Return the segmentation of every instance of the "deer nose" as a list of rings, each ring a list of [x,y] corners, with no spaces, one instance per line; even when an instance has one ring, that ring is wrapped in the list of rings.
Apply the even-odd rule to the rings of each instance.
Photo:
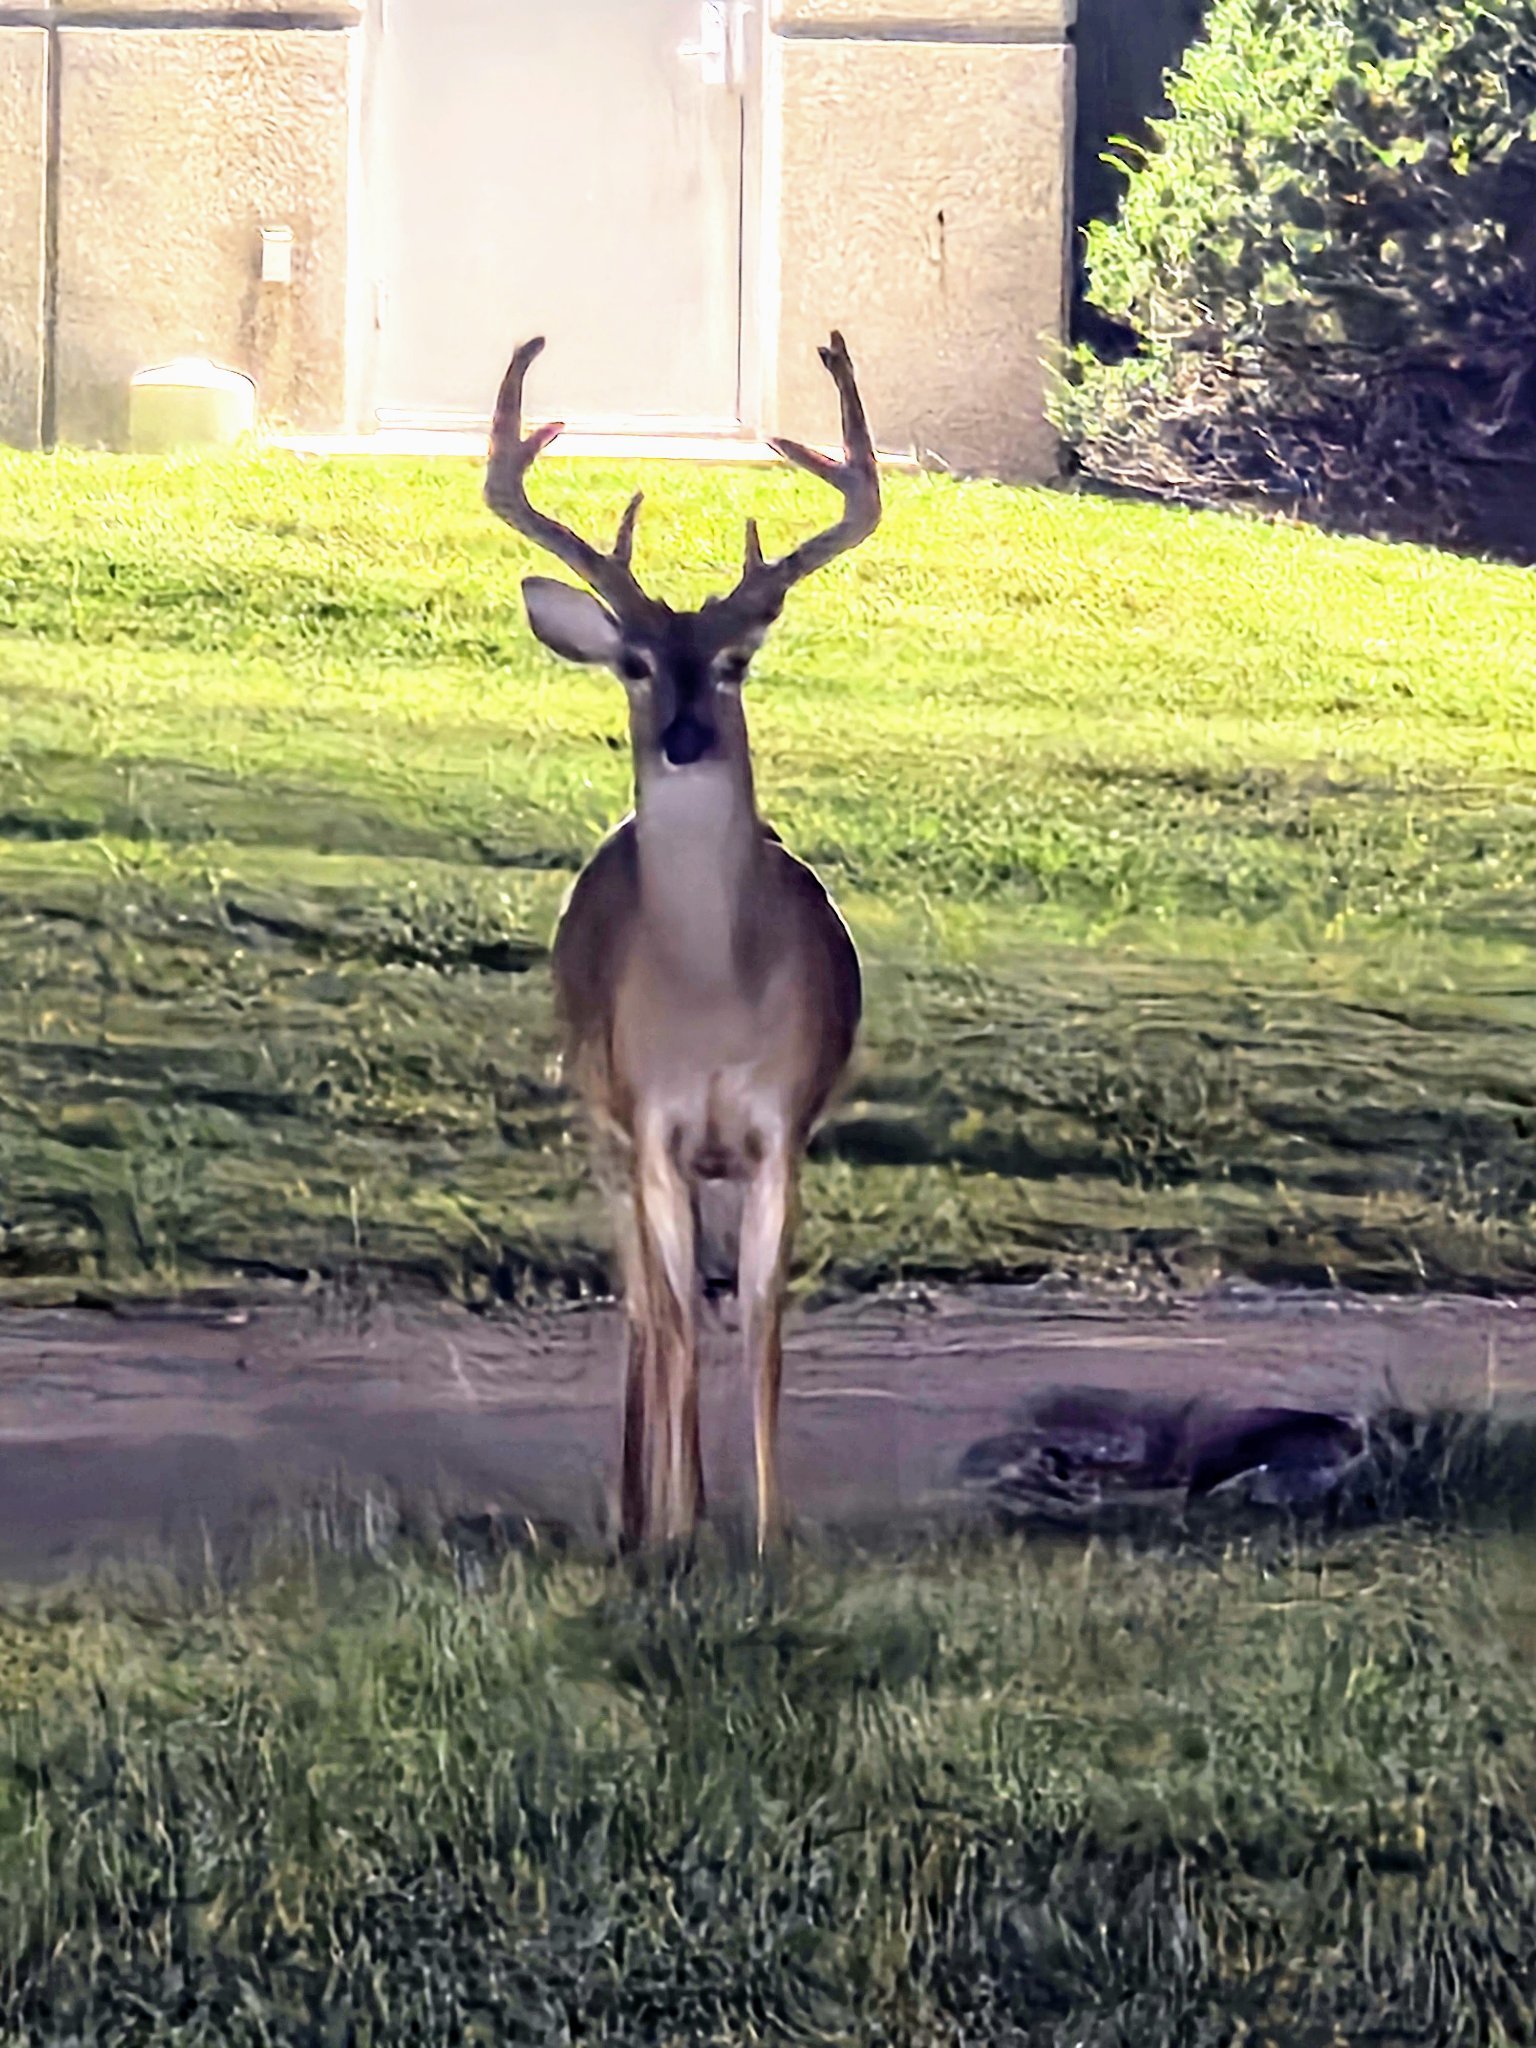
[[[685,712],[674,719],[663,734],[661,743],[664,756],[669,764],[675,766],[688,766],[697,763],[711,747],[713,735],[693,714]]]

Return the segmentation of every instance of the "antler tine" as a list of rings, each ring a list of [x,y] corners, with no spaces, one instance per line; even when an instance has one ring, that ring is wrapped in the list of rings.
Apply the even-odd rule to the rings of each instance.
[[[502,381],[492,425],[484,495],[486,505],[510,526],[571,569],[620,615],[650,608],[651,602],[630,569],[635,523],[643,496],[638,493],[626,508],[612,554],[605,553],[553,518],[537,510],[527,497],[526,477],[536,459],[563,431],[563,422],[550,423],[523,434],[523,389],[529,367],[546,346],[543,336],[524,342],[516,351]]]
[[[632,560],[634,537],[637,518],[644,499],[644,492],[636,491],[622,516],[612,553],[613,560],[628,570]]]
[[[839,490],[844,500],[843,514],[835,524],[774,561],[764,561],[754,522],[749,522],[744,573],[734,592],[720,602],[733,608],[754,608],[761,603],[780,604],[791,586],[870,537],[880,522],[882,507],[877,459],[849,353],[842,334],[835,330],[819,354],[837,389],[841,403],[844,454],[840,463],[793,439],[779,438],[768,443],[782,458]]]

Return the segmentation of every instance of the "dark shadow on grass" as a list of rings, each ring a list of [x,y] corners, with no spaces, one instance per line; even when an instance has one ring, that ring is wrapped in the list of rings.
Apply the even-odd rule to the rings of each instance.
[[[1395,1525],[1446,1531],[1495,1528],[1524,1534],[1536,1527],[1536,1422],[1461,1411],[1421,1414],[1398,1406],[1365,1416],[1281,1407],[1241,1408],[1199,1400],[1180,1403],[1098,1392],[1052,1396],[1024,1412],[1016,1428],[973,1445],[960,1463],[958,1482],[1006,1528],[1120,1535],[1146,1543],[1225,1542],[1280,1528],[1324,1537]]]

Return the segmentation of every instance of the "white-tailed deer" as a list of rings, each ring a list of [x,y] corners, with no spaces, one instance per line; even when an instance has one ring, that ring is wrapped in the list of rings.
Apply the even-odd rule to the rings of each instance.
[[[845,503],[840,520],[778,560],[766,560],[751,520],[739,583],[693,612],[676,611],[640,589],[631,567],[639,494],[628,505],[608,554],[529,504],[526,474],[562,425],[522,431],[523,384],[543,340],[519,348],[500,388],[484,496],[497,514],[580,577],[589,591],[537,576],[522,584],[530,625],[543,644],[566,659],[611,667],[628,692],[635,786],[634,810],[601,845],[574,885],[555,938],[552,963],[567,1077],[583,1101],[616,1227],[628,1332],[621,1489],[623,1543],[687,1539],[704,1507],[695,1321],[706,1269],[734,1265],[754,1414],[759,1547],[766,1547],[781,1528],[777,1447],[782,1303],[803,1152],[848,1065],[861,1018],[861,973],[849,932],[813,872],[791,856],[758,814],[741,690],[751,662],[794,584],[870,536],[882,513],[876,460],[847,349],[836,333],[820,354],[840,393],[845,450],[840,463],[788,439],[772,443],[778,454],[838,489]]]

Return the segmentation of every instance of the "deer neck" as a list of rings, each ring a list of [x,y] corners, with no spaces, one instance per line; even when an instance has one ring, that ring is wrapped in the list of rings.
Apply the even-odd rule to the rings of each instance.
[[[645,776],[637,788],[636,818],[641,910],[649,944],[657,958],[686,985],[704,991],[737,981],[754,920],[755,895],[764,862],[764,838],[756,809],[750,762],[727,760],[669,773],[658,769]]]

